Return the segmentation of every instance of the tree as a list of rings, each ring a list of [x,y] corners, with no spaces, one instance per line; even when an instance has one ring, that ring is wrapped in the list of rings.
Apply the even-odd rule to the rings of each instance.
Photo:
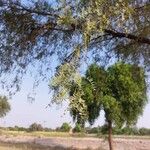
[[[128,125],[135,124],[138,118],[142,113],[144,108],[147,101],[146,88],[145,74],[143,69],[136,65],[125,64],[123,63],[118,63],[108,68],[108,91],[105,97],[104,98],[104,104],[105,117],[108,124],[109,132],[109,139],[110,145],[112,145],[111,140],[112,128],[112,124],[121,125],[125,124]]]
[[[60,128],[61,131],[65,132],[69,132],[71,128],[71,126],[67,123],[63,123],[61,127]]]
[[[34,123],[29,126],[29,131],[42,131],[43,129],[42,125],[40,124]]]
[[[140,128],[139,130],[139,134],[142,135],[150,135],[150,129],[144,128]]]
[[[10,103],[9,105],[7,97],[3,96],[0,96],[0,118],[5,117],[3,116],[7,116],[5,115],[11,110]]]
[[[87,70],[84,78],[82,78],[82,85],[83,93],[82,97],[85,102],[86,108],[87,108],[88,120],[91,125],[99,116],[100,110],[104,110],[106,122],[105,129],[107,128],[109,137],[108,138],[110,149],[111,150],[113,149],[112,142],[112,130],[113,126],[117,126],[120,127],[124,125],[127,126],[134,125],[136,122],[138,118],[142,113],[146,103],[147,103],[146,87],[145,74],[144,69],[136,65],[126,64],[120,62],[111,66],[106,70],[102,68],[95,64],[92,64]],[[77,114],[77,111],[74,117],[80,118],[79,117],[79,111]],[[75,88],[71,89],[72,96],[75,89]]]

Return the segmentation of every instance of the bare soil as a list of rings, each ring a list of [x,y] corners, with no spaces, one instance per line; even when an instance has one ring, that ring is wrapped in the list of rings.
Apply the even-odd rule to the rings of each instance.
[[[64,137],[50,137],[46,138],[40,137],[19,136],[13,137],[15,136],[9,136],[4,135],[0,136],[0,142],[6,143],[10,143],[14,144],[18,143],[35,144],[45,147],[52,147],[50,148],[58,147],[62,149],[84,149],[89,149],[106,150],[110,149],[108,147],[108,143],[106,139],[98,138],[86,138]],[[115,138],[113,139],[114,149],[117,150],[150,150],[150,140],[149,138],[145,138],[139,137],[137,138],[131,137],[129,138]]]

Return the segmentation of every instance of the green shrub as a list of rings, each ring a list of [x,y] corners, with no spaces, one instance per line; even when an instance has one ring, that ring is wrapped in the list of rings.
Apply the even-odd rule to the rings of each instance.
[[[150,129],[144,128],[140,128],[139,131],[139,135],[150,135]]]
[[[80,124],[76,124],[76,125],[73,130],[73,132],[83,132],[83,129]]]
[[[71,126],[67,123],[63,123],[61,127],[60,126],[60,131],[65,132],[69,132],[71,128]]]
[[[97,134],[101,133],[101,127],[97,126],[99,127],[88,128],[90,127],[86,128],[85,127],[86,133],[91,134]]]

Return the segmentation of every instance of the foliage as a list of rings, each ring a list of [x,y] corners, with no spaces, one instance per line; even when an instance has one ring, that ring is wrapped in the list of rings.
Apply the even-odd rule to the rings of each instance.
[[[69,99],[70,104],[69,102],[70,107],[74,109],[74,110],[78,110],[80,114],[81,118],[85,118],[86,116],[86,105],[84,105],[84,101],[81,96],[83,92],[81,86],[81,78],[78,72],[76,72],[75,68],[71,62],[71,64],[67,63],[62,66],[59,67],[56,75],[53,79],[50,85],[51,89],[53,89],[54,90],[53,101],[54,102],[58,104],[60,104],[63,100],[68,99]],[[76,83],[78,87],[75,92],[71,96],[69,93],[73,83]]]
[[[76,123],[75,127],[73,129],[74,134],[75,133],[82,132],[83,130],[82,126],[81,125],[81,124]]]
[[[71,126],[67,123],[63,123],[61,127],[60,126],[60,131],[65,132],[69,132],[71,128]]]
[[[139,134],[142,135],[150,135],[150,129],[144,128],[140,128],[139,130]]]
[[[137,135],[141,136],[146,135],[150,135],[150,129],[146,128],[129,127],[117,128],[119,127],[114,127],[113,130],[113,134],[116,135],[135,135],[139,136]],[[108,134],[108,128],[107,124],[102,125],[104,126],[90,128],[90,127],[84,129],[86,129],[86,133],[91,134],[104,135]]]
[[[64,137],[69,136],[69,134],[61,132],[60,128],[58,131],[57,129],[53,130],[49,128],[50,129],[46,130],[45,127],[42,132],[40,131],[32,133],[28,133],[29,129],[27,128],[16,126],[14,127],[0,127],[0,130],[3,131],[3,135],[8,134],[13,134],[14,136],[19,135],[23,135],[23,133],[25,133],[24,135],[31,135],[40,136],[38,135],[47,136],[60,136]],[[150,129],[148,128],[144,128],[130,127],[126,127],[120,128],[114,127],[113,130],[113,134],[116,135],[130,135],[145,136],[149,136],[150,134]],[[108,134],[108,128],[106,124],[102,125],[104,126],[92,127],[94,128],[88,127],[87,127],[83,130],[75,130],[76,126],[75,127],[73,130],[75,132],[80,132],[84,131],[84,133],[88,133],[84,136],[88,136],[88,134],[92,134],[95,136],[104,135]],[[81,127],[82,126],[78,125],[78,128],[81,129]],[[78,136],[78,134],[76,134],[72,136]],[[89,136],[91,137],[92,135],[91,135]]]
[[[7,97],[3,96],[4,97],[0,96],[0,118],[5,117],[3,116],[7,116],[6,115],[11,109],[10,105],[8,101]]]
[[[87,70],[85,76],[86,77],[82,77],[81,87],[83,92],[83,94],[81,97],[84,101],[85,104],[87,108],[87,118],[90,124],[93,124],[96,118],[98,118],[100,111],[102,107],[101,98],[102,100],[103,94],[104,89],[105,91],[106,85],[105,79],[106,77],[106,73],[104,69],[100,67],[95,64],[92,64]],[[71,107],[70,112],[73,117],[74,122],[75,121],[83,127],[84,127],[85,121],[86,123],[86,118],[82,118],[79,111],[72,108]],[[78,85],[74,84],[72,84],[72,86],[70,90],[70,96],[72,96],[77,89],[78,91]]]
[[[107,104],[110,105],[109,109],[113,111],[114,111],[115,114],[116,109],[120,109],[120,114],[117,114],[120,116],[114,116],[117,117],[114,123],[119,124],[125,123],[127,125],[135,124],[138,118],[142,113],[146,103],[147,103],[147,97],[146,90],[147,88],[145,78],[145,74],[143,68],[140,67],[136,65],[132,65],[128,64],[118,63],[108,68],[108,90],[109,88],[107,95],[113,98],[114,102],[115,102],[113,107],[110,106],[113,104],[109,103]],[[109,111],[108,114],[106,109],[106,113],[109,115],[105,117],[107,118],[108,116],[108,121],[111,117],[112,113],[109,114]],[[104,109],[105,111],[105,106]]]
[[[11,131],[28,131],[28,129],[24,127],[15,126],[13,127],[8,127],[8,130]]]
[[[88,127],[85,128],[85,132],[89,134],[101,134],[101,127],[99,126],[97,127],[92,127],[94,128]]]

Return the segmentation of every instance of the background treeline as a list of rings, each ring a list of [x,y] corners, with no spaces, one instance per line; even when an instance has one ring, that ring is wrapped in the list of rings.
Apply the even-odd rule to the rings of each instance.
[[[32,132],[37,131],[54,132],[74,132],[72,133],[80,132],[88,134],[92,134],[103,135],[108,134],[107,125],[100,126],[96,127],[87,127],[83,129],[80,125],[76,125],[73,129],[68,123],[63,123],[61,126],[56,128],[57,129],[46,128],[48,127],[43,127],[41,124],[33,123],[28,128],[16,126],[12,127],[0,127],[1,130],[15,131],[19,131]],[[145,128],[129,127],[125,127],[120,129],[118,128],[113,128],[113,134],[116,135],[150,135],[150,128]]]
[[[113,134],[116,135],[150,135],[150,129],[148,128],[143,128],[129,127],[125,127],[120,129],[118,128],[113,128]],[[108,134],[107,128],[104,124],[104,126],[98,127],[88,128],[90,127],[86,128],[86,132],[89,134],[96,134],[103,135]]]

